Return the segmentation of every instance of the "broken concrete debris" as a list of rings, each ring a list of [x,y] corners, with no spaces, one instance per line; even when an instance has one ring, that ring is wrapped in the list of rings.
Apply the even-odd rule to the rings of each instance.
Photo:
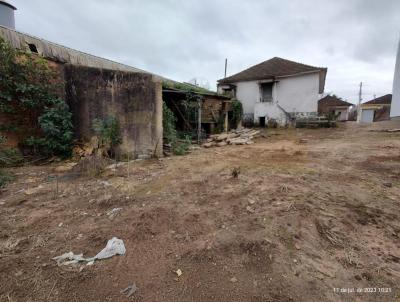
[[[120,293],[126,295],[127,298],[130,298],[138,289],[138,288],[135,283],[133,283],[131,284],[127,287],[124,289],[120,291]]]
[[[119,212],[122,211],[122,208],[113,208],[112,210],[108,211],[106,215],[111,219],[118,215]]]
[[[67,172],[73,169],[77,164],[76,162],[70,162],[72,163],[67,163],[63,165],[56,167],[54,171],[57,172]]]
[[[374,129],[368,130],[371,132],[386,132],[391,133],[400,132],[400,128],[397,128],[393,129],[377,129],[379,130]]]
[[[28,195],[33,195],[40,192],[43,188],[44,190],[44,186],[43,185],[39,185],[39,186],[35,188],[31,188],[24,191],[25,194]]]
[[[243,129],[238,129],[227,133],[212,135],[207,139],[207,142],[202,145],[205,148],[216,147],[220,147],[228,145],[249,145],[254,143],[253,139],[260,134],[260,131],[246,128],[241,128]]]
[[[181,269],[177,269],[179,270],[175,271],[176,274],[179,278],[183,273]]]
[[[246,210],[250,213],[255,213],[255,211],[252,207],[248,206],[247,205]]]
[[[124,244],[122,240],[114,237],[108,241],[106,247],[102,250],[95,256],[91,258],[84,258],[82,254],[75,254],[72,252],[66,253],[60,256],[51,258],[57,262],[58,266],[67,265],[74,265],[80,262],[87,262],[87,265],[93,265],[95,260],[98,260],[110,258],[116,255],[125,255],[126,251]]]

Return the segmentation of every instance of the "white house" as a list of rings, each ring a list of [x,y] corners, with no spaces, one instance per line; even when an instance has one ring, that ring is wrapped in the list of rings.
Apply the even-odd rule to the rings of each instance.
[[[218,93],[228,93],[233,97],[237,98],[243,105],[244,116],[243,118],[244,122],[253,122],[263,127],[270,119],[274,119],[281,125],[285,125],[294,118],[301,116],[317,115],[318,107],[318,102],[324,90],[327,68],[315,67],[276,57],[256,65],[236,74],[218,81]]]
[[[395,118],[400,117],[400,42],[399,42],[395,72],[393,86],[393,92],[391,109],[390,116],[391,118]]]

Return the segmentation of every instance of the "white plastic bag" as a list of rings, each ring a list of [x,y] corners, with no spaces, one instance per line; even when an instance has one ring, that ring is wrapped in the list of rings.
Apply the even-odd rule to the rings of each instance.
[[[125,255],[126,251],[124,244],[122,240],[115,237],[111,238],[113,239],[108,240],[106,247],[102,250],[95,256],[91,258],[84,258],[82,254],[76,255],[72,252],[66,253],[60,256],[54,257],[53,260],[55,260],[59,266],[64,265],[69,265],[76,264],[80,262],[88,262],[87,265],[92,265],[95,260],[105,259],[110,258],[116,255]]]

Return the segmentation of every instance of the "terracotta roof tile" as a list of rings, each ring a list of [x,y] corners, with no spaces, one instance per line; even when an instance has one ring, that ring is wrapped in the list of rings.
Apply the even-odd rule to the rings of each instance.
[[[335,96],[328,95],[318,101],[319,104],[322,104],[330,106],[347,106],[349,107],[354,105],[354,104],[344,101],[339,98]]]
[[[369,101],[362,104],[391,104],[392,98],[392,94],[389,94],[382,96]]]
[[[220,83],[230,83],[242,81],[256,80],[267,79],[271,79],[275,77],[280,77],[294,75],[304,73],[312,72],[325,71],[326,73],[327,68],[317,67],[307,65],[284,59],[277,57],[276,57],[253,66],[241,72],[218,81]]]

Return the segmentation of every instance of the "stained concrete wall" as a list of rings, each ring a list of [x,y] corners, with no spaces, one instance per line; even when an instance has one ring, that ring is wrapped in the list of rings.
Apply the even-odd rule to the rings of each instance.
[[[132,158],[154,156],[161,156],[162,152],[162,83],[150,74],[125,72],[70,65],[65,65],[66,101],[69,105],[72,112],[76,139],[89,140],[94,134],[92,124],[94,119],[103,119],[111,115],[117,118],[120,123],[123,143],[119,146],[120,155]]]

